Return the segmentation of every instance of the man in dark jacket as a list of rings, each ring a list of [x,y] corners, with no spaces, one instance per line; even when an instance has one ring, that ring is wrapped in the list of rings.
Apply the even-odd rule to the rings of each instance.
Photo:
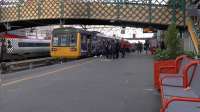
[[[115,45],[116,52],[115,53],[116,59],[120,58],[119,57],[120,48],[120,44],[119,40],[116,40]]]
[[[123,38],[120,43],[120,49],[122,54],[122,58],[126,57],[125,56],[125,42]]]

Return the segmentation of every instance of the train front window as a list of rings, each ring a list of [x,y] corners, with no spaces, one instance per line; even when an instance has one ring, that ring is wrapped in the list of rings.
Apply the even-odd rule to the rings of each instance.
[[[68,46],[69,42],[69,39],[64,36],[63,36],[61,37],[60,38],[60,46]]]
[[[51,45],[55,46],[60,47],[58,46],[63,47],[76,47],[76,39],[77,41],[76,37],[76,33],[68,32],[69,33],[57,35],[57,37],[54,37],[52,41],[54,42],[52,42],[53,44]]]
[[[58,46],[59,44],[59,43],[58,39],[59,41],[58,37],[54,37],[52,41],[53,41],[52,44],[53,42],[53,46]]]
[[[72,34],[70,38],[70,47],[75,47],[76,45],[76,35],[74,34]]]

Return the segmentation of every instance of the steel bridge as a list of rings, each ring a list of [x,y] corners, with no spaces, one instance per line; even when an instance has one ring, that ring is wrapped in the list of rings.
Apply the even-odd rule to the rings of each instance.
[[[185,27],[185,19],[186,15],[185,10],[186,4],[190,2],[183,0],[1,0],[0,5],[0,31],[10,30],[15,29],[29,27],[50,25],[53,24],[74,24],[97,25],[116,25],[123,26],[146,27],[150,27],[148,26],[159,28],[166,28],[172,21],[176,23],[178,27]]]

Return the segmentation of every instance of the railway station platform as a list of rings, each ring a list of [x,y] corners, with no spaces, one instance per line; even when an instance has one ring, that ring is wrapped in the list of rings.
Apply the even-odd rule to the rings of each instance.
[[[22,71],[14,73],[6,74],[2,77],[3,81],[0,90],[0,112],[159,112],[160,106],[160,96],[158,92],[154,90],[153,85],[153,58],[145,55],[131,54],[124,59],[112,60],[107,60],[99,58],[90,58],[73,61],[66,63],[37,68],[35,69]]]

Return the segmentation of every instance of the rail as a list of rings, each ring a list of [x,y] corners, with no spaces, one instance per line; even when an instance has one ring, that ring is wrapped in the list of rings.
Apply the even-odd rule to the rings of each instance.
[[[26,69],[31,69],[39,66],[48,65],[52,64],[56,62],[56,60],[50,57],[45,58],[33,59],[20,61],[12,62],[2,62],[1,65],[1,74],[3,74],[14,71]]]

